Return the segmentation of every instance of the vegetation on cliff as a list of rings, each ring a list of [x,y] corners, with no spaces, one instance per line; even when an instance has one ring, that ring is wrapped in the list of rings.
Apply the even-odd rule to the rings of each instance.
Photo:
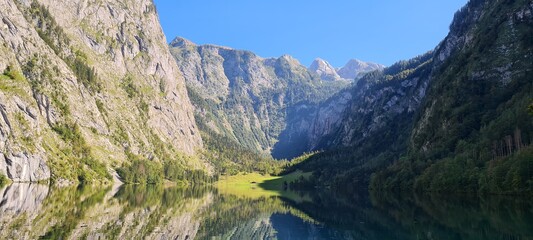
[[[373,73],[377,78],[367,91],[379,93],[375,109],[386,108],[395,104],[391,97],[383,94],[387,88],[402,89],[400,85],[416,82],[421,79],[428,79],[429,84],[419,107],[414,111],[403,111],[393,117],[384,114],[379,118],[373,118],[375,111],[367,114],[357,108],[348,109],[346,118],[351,120],[341,129],[349,129],[348,134],[340,131],[331,136],[326,136],[325,142],[340,143],[334,139],[356,139],[355,143],[342,147],[326,145],[330,150],[312,157],[291,169],[317,169],[314,174],[317,184],[352,189],[366,188],[370,180],[370,187],[374,189],[449,192],[533,193],[533,118],[528,109],[533,98],[533,66],[530,58],[533,54],[533,45],[531,41],[533,17],[527,1],[489,1],[471,1],[456,15],[449,35],[430,56],[430,61],[412,61],[413,65],[406,71],[394,66],[384,70],[385,74]],[[385,119],[379,130],[370,134],[358,136],[352,134],[373,124],[372,119]],[[387,73],[395,73],[393,77],[387,77]]]

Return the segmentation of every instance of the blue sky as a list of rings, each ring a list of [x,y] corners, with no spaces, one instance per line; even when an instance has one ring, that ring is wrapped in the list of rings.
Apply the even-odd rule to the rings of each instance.
[[[389,65],[399,60],[408,59],[432,49],[445,37],[455,12],[465,5],[467,0],[356,0],[333,0],[329,1],[309,0],[160,0],[154,0],[168,41],[179,35],[198,44],[214,44],[252,51],[263,57],[278,57],[284,54],[289,54],[300,60],[303,64],[308,65],[317,57],[323,58],[337,67],[344,65],[351,57]]]

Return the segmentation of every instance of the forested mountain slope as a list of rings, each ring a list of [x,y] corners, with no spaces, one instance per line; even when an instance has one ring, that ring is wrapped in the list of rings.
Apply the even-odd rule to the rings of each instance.
[[[321,59],[309,69],[290,56],[264,59],[250,52],[212,45],[200,46],[178,37],[168,45],[162,32],[152,0],[94,1],[0,0],[0,88],[0,180],[5,175],[11,180],[32,182],[50,179],[62,184],[82,182],[110,182],[116,169],[125,182],[154,183],[191,179],[202,181],[209,179],[206,173],[233,174],[243,170],[277,174],[288,162],[275,162],[269,157],[292,158],[309,151],[321,151],[297,160],[287,171],[298,169],[314,172],[312,184],[353,189],[364,188],[426,191],[520,193],[533,192],[533,0],[472,0],[456,14],[447,37],[433,50],[407,61],[401,61],[385,69],[381,65],[350,61],[343,69],[336,69]],[[355,69],[365,72],[378,69],[367,74],[353,73]],[[358,79],[352,82],[342,79],[347,77]]]
[[[325,149],[324,153],[316,155],[294,167],[315,171],[315,176],[318,184],[352,188],[366,187],[372,173],[372,188],[403,189],[416,189],[424,191],[463,191],[514,192],[531,191],[533,187],[533,156],[531,144],[533,140],[533,118],[528,112],[528,107],[533,101],[532,73],[533,67],[533,28],[533,2],[528,0],[472,0],[456,14],[448,35],[435,50],[414,59],[396,64],[380,72],[365,76],[360,83],[349,91],[352,96],[339,121],[322,134],[315,149]]]
[[[374,179],[374,185],[389,188],[415,188],[419,190],[442,191],[461,191],[512,192],[533,191],[533,115],[528,114],[528,107],[533,101],[533,1],[521,0],[488,1],[472,1],[464,8],[456,14],[456,20],[451,27],[451,32],[465,33],[468,39],[465,46],[446,60],[435,76],[423,105],[418,114],[409,139],[409,153],[392,166],[376,175]],[[475,22],[473,29],[465,28],[465,22]],[[452,35],[447,39],[454,39]]]

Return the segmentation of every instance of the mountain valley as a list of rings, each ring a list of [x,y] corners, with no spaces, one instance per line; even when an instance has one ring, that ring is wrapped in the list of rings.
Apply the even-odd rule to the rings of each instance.
[[[311,62],[315,48],[332,49],[341,45],[348,54],[366,44],[340,45],[333,41],[352,31],[380,49],[389,49],[375,39],[386,35],[389,43],[399,42],[395,35],[369,20],[336,26],[328,25],[325,39],[317,29],[327,20],[326,4],[302,6],[290,1],[200,3],[195,1],[125,0],[0,0],[0,185],[0,239],[380,239],[533,239],[533,27],[533,0],[470,0],[454,14],[447,36],[434,48],[388,66],[359,60],[369,54],[345,57],[349,61],[340,68],[319,57]],[[288,31],[310,30],[309,37],[296,43],[312,56],[293,51],[265,59],[260,48],[255,52],[210,44],[197,44],[178,35],[205,42],[187,34],[191,29],[211,38],[227,34],[232,38],[277,49],[279,41],[291,47]],[[339,1],[334,14],[342,17],[340,6],[356,6],[369,13],[374,2]],[[275,29],[265,28],[262,16],[274,16],[294,6],[294,15],[267,20]],[[408,6],[413,17],[417,8],[405,3],[389,3],[393,9]],[[412,4],[435,6],[454,6],[448,1]],[[379,18],[392,20],[380,4]],[[423,35],[410,36],[415,44],[426,41]],[[259,28],[261,41],[247,39]],[[214,18],[224,23],[222,35]],[[245,18],[234,27],[232,18]],[[303,25],[304,14],[314,20]],[[177,21],[177,16],[187,16],[187,21]],[[375,29],[363,31],[370,23]],[[264,33],[277,39],[264,39]],[[386,55],[399,55],[383,50]]]
[[[0,52],[5,57],[0,60],[1,79],[0,88],[0,176],[15,182],[51,181],[60,185],[83,183],[108,184],[117,179],[127,183],[160,183],[168,181],[186,184],[213,182],[221,175],[232,175],[242,172],[285,174],[297,171],[312,172],[308,185],[356,190],[364,189],[507,193],[526,193],[532,191],[533,91],[531,82],[533,2],[525,0],[472,0],[454,16],[448,36],[434,49],[414,58],[387,66],[353,59],[339,69],[318,57],[308,68],[289,55],[273,58],[262,58],[251,52],[213,45],[197,45],[179,36],[168,44],[161,28],[154,3],[148,0],[133,4],[128,1],[71,1],[67,2],[4,0],[0,4],[3,8]]]

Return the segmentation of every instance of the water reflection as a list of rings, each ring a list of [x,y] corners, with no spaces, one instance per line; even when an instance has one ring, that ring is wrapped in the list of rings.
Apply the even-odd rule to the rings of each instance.
[[[19,215],[23,213],[35,211],[33,210],[40,208],[42,202],[48,194],[50,188],[46,185],[34,184],[25,184],[15,183],[0,190],[1,201],[0,202],[0,213],[2,213],[3,219],[7,216],[14,216]]]
[[[55,189],[44,185],[14,184],[0,190],[0,239],[213,239],[533,239],[533,203],[526,197],[496,197],[376,194],[364,195],[321,192],[305,193],[307,201],[299,201],[291,198],[265,197],[251,199],[217,193],[216,189],[204,187],[184,188],[136,185],[123,186],[119,190],[84,187]],[[303,196],[299,192],[285,196]]]
[[[31,238],[29,227],[34,220],[37,219],[38,213],[42,208],[43,202],[48,194],[49,190],[48,186],[44,185],[16,184],[11,184],[13,185],[3,187],[0,191],[0,239],[8,239]]]
[[[374,206],[392,216],[395,222],[402,222],[404,228],[412,229],[410,235],[423,235],[439,239],[533,239],[533,204],[529,197],[505,196],[483,196],[485,197],[466,195],[406,195],[402,196],[373,194],[371,198]]]

